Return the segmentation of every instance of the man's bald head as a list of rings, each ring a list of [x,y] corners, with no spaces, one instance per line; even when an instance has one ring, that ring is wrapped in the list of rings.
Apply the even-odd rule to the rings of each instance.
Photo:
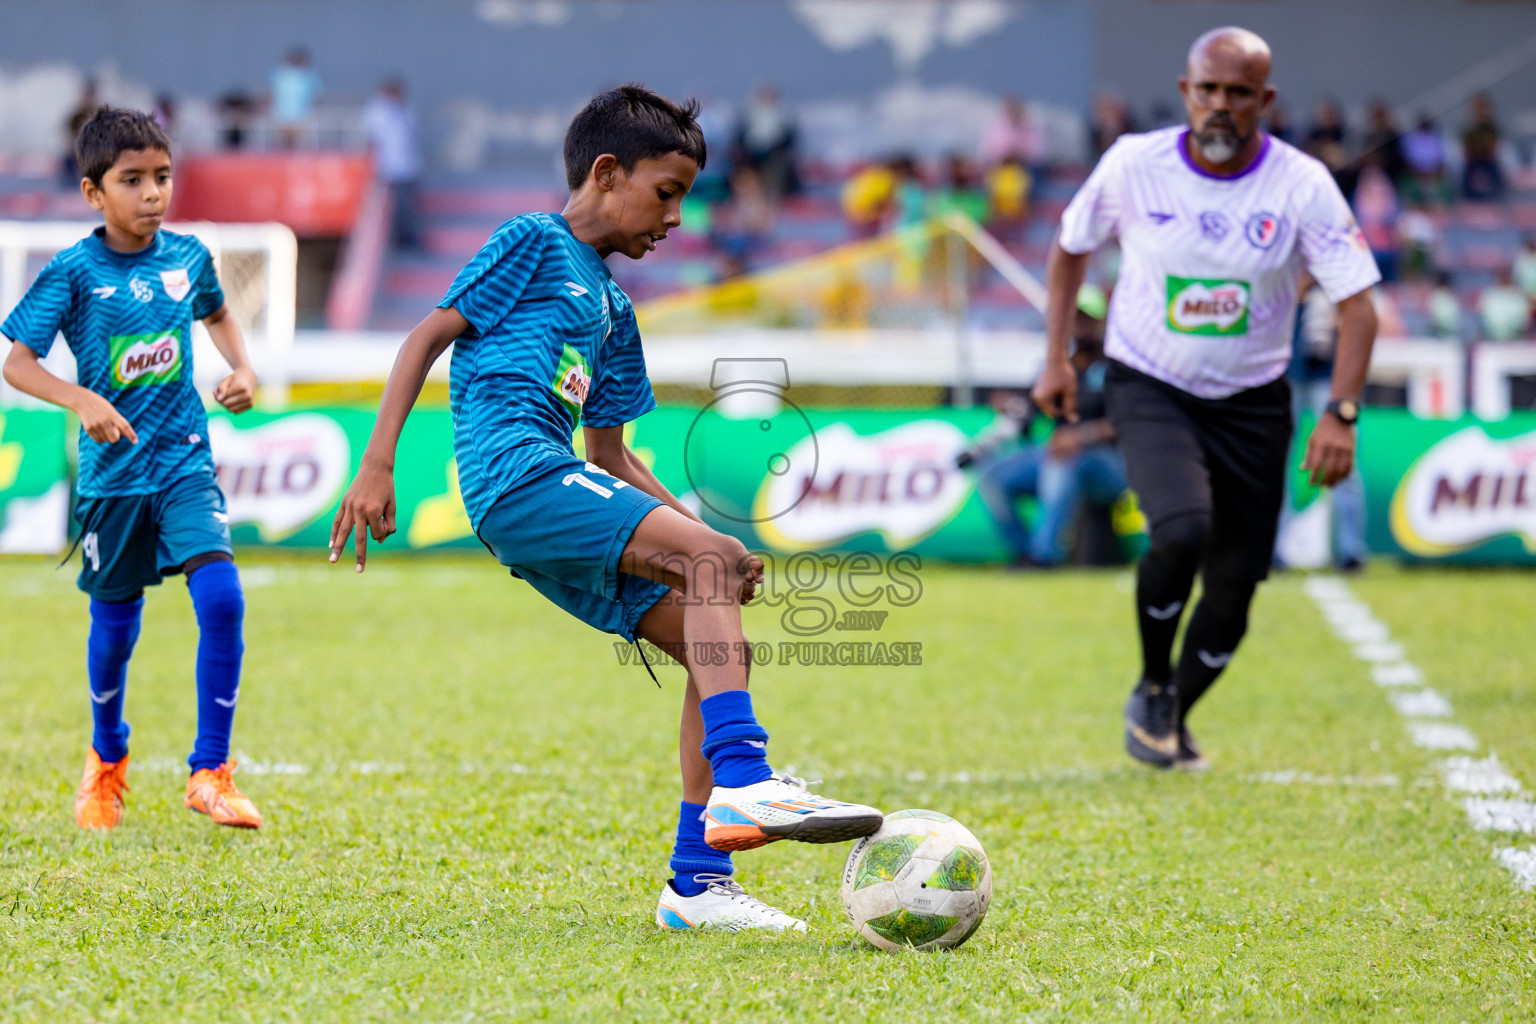
[[[1239,27],[1229,26],[1209,30],[1194,41],[1187,55],[1187,72],[1193,79],[1195,67],[1213,59],[1238,62],[1258,76],[1262,82],[1267,83],[1272,63],[1272,55],[1268,45],[1257,33]]]
[[[1258,154],[1259,142],[1257,135],[1259,121],[1267,112],[1276,92],[1268,83],[1272,60],[1268,44],[1255,33],[1238,27],[1222,27],[1202,34],[1189,49],[1186,74],[1178,80],[1191,126],[1191,156],[1197,156],[1210,172],[1225,173],[1236,171]]]

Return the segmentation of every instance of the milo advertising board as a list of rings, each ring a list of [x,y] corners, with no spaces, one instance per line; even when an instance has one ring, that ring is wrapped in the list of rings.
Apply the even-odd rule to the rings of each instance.
[[[1372,551],[1399,554],[1406,559],[1464,563],[1536,565],[1536,413],[1518,413],[1498,422],[1417,420],[1405,413],[1372,411],[1362,418],[1362,462],[1369,506],[1368,539]]]
[[[754,547],[787,550],[850,548],[879,551],[909,549],[947,559],[982,562],[1004,556],[992,522],[975,493],[971,476],[955,467],[955,456],[992,420],[991,412],[804,412],[787,405],[771,415],[732,420],[711,409],[660,408],[628,426],[627,441],[664,484],[712,524]],[[220,483],[227,496],[235,543],[324,547],[334,511],[361,458],[374,418],[369,411],[348,409],[317,409],[281,414],[211,415],[210,434]],[[398,543],[413,548],[480,547],[462,507],[452,452],[452,424],[447,410],[424,409],[412,413],[396,459]]]
[[[955,456],[993,420],[989,410],[802,410],[785,402],[764,416],[728,417],[716,408],[660,408],[626,428],[627,441],[663,482],[712,524],[759,550],[905,550],[952,561],[993,562],[1006,555],[990,517],[976,493],[974,473],[955,468]],[[1404,412],[1372,409],[1361,420],[1360,449],[1371,551],[1413,561],[1536,565],[1536,414],[1522,413],[1497,422],[1419,420]],[[324,548],[334,511],[359,462],[374,420],[371,409],[315,408],[278,414],[210,415],[210,437],[237,544]],[[0,409],[0,552],[59,552],[66,545],[70,486],[67,438],[78,428],[62,411]],[[420,409],[410,416],[395,463],[399,532],[390,548],[480,547],[462,507],[452,452],[452,420],[446,409]],[[1297,474],[1292,505],[1301,512],[1327,510]],[[1133,533],[1137,516],[1118,517],[1117,528]]]
[[[833,549],[882,551],[909,550],[950,561],[995,561],[1005,554],[990,517],[975,491],[974,474],[955,468],[954,457],[992,421],[988,410],[802,410],[786,403],[770,415],[730,418],[715,408],[660,408],[627,427],[627,441],[664,484],[714,525],[755,548],[783,551]],[[1373,552],[1415,560],[1536,565],[1536,414],[1519,414],[1495,423],[1421,420],[1399,411],[1369,410],[1360,427],[1361,464],[1367,493],[1369,546]],[[361,457],[374,418],[368,410],[338,408],[212,418],[212,440],[237,542],[324,547],[334,510]],[[479,547],[462,507],[452,453],[451,418],[446,410],[421,409],[408,421],[396,462],[399,541],[410,548]],[[1305,507],[1316,494],[1301,484],[1294,503]]]

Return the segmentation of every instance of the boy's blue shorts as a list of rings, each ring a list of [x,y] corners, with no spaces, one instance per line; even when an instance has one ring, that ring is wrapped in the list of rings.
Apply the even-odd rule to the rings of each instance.
[[[81,527],[82,569],[76,583],[81,590],[104,603],[133,600],[145,587],[158,585],[164,576],[179,573],[186,562],[197,555],[218,552],[233,554],[225,498],[212,473],[195,473],[178,480],[159,492],[149,494],[79,499],[74,514]]]
[[[567,462],[559,461],[525,480],[500,497],[483,518],[477,533],[496,558],[557,606],[602,631],[618,634],[633,643],[639,618],[671,590],[667,585],[619,571],[619,559],[639,521],[663,502],[574,457]]]

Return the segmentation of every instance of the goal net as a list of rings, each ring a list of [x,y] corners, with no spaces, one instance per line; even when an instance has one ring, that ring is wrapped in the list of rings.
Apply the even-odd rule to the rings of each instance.
[[[287,401],[289,360],[294,338],[297,264],[297,243],[291,229],[279,224],[242,224],[196,222],[165,225],[170,230],[198,237],[211,251],[228,308],[240,327],[262,383],[262,398],[265,404],[281,405]],[[0,311],[2,317],[15,307],[39,271],[53,255],[83,239],[96,225],[86,222],[0,221]],[[194,324],[193,340],[197,387],[205,391],[227,371],[201,324]],[[74,380],[75,364],[66,346],[58,344],[45,362],[49,369],[68,380]],[[31,401],[0,382],[0,404],[28,405]]]

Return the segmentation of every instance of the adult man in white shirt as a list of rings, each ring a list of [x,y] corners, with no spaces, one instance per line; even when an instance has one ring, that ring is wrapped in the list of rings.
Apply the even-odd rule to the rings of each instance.
[[[1158,766],[1205,766],[1184,722],[1188,711],[1226,666],[1244,633],[1254,588],[1267,575],[1283,494],[1292,421],[1286,381],[1300,270],[1306,269],[1340,310],[1331,402],[1309,441],[1303,465],[1315,484],[1336,485],[1354,464],[1356,418],[1377,323],[1369,291],[1380,275],[1344,200],[1323,164],[1259,130],[1273,97],[1268,44],[1248,30],[1222,27],[1200,36],[1189,52],[1187,73],[1179,82],[1190,125],[1122,137],[1109,149],[1066,210],[1048,263],[1049,355],[1033,394],[1041,410],[1075,420],[1075,385],[1067,351],[1074,300],[1093,249],[1117,235],[1123,254],[1107,326],[1107,405],[1127,463],[1127,475],[1150,525],[1151,546],[1138,568],[1136,598],[1143,662],[1142,676],[1125,709],[1126,745],[1133,757]],[[1175,669],[1172,644],[1197,570],[1204,586]]]

